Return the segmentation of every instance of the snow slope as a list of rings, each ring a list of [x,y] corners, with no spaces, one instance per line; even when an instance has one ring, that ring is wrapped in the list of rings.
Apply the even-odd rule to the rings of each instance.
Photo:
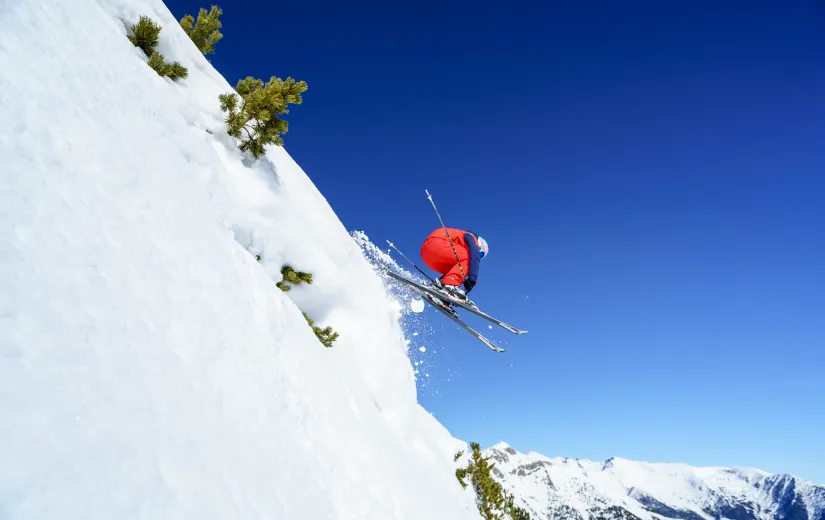
[[[452,454],[464,447],[416,403],[415,382],[399,320],[400,310],[322,195],[284,149],[273,148],[262,161],[245,159],[225,132],[217,96],[232,89],[195,48],[161,0],[0,0],[0,373],[0,519],[341,519],[478,519],[472,498],[455,480]],[[127,27],[146,14],[163,25],[158,51],[189,68],[189,78],[176,82],[160,77],[146,65],[146,57],[127,40]],[[314,274],[314,283],[285,293],[274,287],[284,263]],[[341,333],[332,349],[320,345],[301,313]]]
[[[825,520],[825,488],[787,475],[773,475],[757,469],[710,467],[694,467],[682,464],[648,463],[615,458],[602,462],[568,458],[548,458],[536,453],[522,454],[503,442],[484,450],[484,455],[495,461],[496,475],[509,491],[523,501],[524,506],[535,514],[534,520],[562,518],[591,520],[602,519],[651,519],[674,518],[685,520],[698,520],[726,518],[740,520]]]

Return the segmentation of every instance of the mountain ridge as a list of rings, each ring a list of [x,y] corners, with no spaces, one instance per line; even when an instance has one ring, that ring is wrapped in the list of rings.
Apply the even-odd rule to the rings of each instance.
[[[600,462],[581,458],[567,457],[551,458],[536,452],[521,453],[503,440],[483,450],[483,454],[495,463],[493,471],[496,477],[537,520],[563,519],[598,520],[658,520],[667,519],[690,520],[825,520],[825,487],[788,474],[774,474],[752,467],[697,466],[681,463],[635,461],[615,456]]]

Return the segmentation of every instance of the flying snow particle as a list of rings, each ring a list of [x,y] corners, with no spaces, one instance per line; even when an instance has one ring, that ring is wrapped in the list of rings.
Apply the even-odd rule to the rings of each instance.
[[[416,313],[420,313],[423,312],[424,308],[424,304],[423,300],[413,300],[410,305],[412,311]]]
[[[426,352],[426,348],[425,346],[421,346],[419,349],[420,352]]]

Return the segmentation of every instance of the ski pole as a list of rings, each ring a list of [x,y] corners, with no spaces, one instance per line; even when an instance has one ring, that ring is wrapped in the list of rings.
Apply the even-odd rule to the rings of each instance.
[[[444,229],[451,246],[453,252],[459,266],[462,276],[462,278],[466,278],[463,268],[459,259],[455,248],[445,224],[444,223],[431,196],[425,188],[425,192],[433,207]]]
[[[408,258],[391,242],[387,240],[388,245],[396,250],[400,255],[424,276],[434,284],[434,280],[422,270],[413,262]]]

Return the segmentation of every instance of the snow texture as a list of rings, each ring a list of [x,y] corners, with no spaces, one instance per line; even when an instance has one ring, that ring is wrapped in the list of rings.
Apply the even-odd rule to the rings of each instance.
[[[0,519],[150,519],[479,519],[471,495],[455,481],[453,453],[466,447],[417,404],[415,370],[403,324],[405,303],[387,291],[364,254],[364,243],[353,239],[315,186],[283,148],[272,148],[261,161],[244,157],[226,134],[217,96],[233,89],[195,48],[161,0],[0,0],[0,153],[3,181],[0,185],[0,447]],[[189,68],[189,78],[175,82],[157,75],[127,38],[128,27],[146,14],[163,26],[158,51]],[[275,287],[284,263],[314,274],[314,283],[283,292]],[[302,316],[303,310],[320,326],[332,326],[341,336],[331,349],[320,344]]]
[[[630,518],[629,513],[640,519],[680,518],[686,520],[707,520],[721,518],[744,520],[804,519],[809,520],[825,520],[825,488],[787,475],[772,475],[755,468],[694,467],[685,464],[636,462],[615,457],[603,462],[574,458],[549,458],[536,453],[523,454],[501,441],[483,452],[494,462],[498,477],[507,490],[519,498],[523,506],[534,513],[534,520],[557,518],[580,518],[584,520]]]
[[[439,312],[434,310],[429,314],[436,318],[428,317],[426,312],[415,312],[416,302],[426,305],[410,287],[387,276],[383,269],[390,269],[406,277],[421,282],[425,280],[419,275],[411,272],[394,260],[390,253],[390,247],[385,250],[377,247],[363,231],[352,231],[351,236],[361,249],[364,256],[373,267],[375,273],[383,282],[392,299],[392,306],[408,339],[406,343],[408,349],[407,354],[415,367],[414,372],[418,388],[429,392],[434,395],[439,393],[438,385],[441,380],[450,382],[450,376],[436,378],[429,376],[433,369],[451,371],[450,367],[438,366],[439,355],[451,345],[444,342],[439,332],[453,324],[447,322]],[[425,345],[425,350],[420,349]],[[440,327],[437,331],[436,326]]]
[[[420,313],[424,311],[425,303],[423,300],[414,300],[410,303],[410,307],[412,311],[416,313]]]

